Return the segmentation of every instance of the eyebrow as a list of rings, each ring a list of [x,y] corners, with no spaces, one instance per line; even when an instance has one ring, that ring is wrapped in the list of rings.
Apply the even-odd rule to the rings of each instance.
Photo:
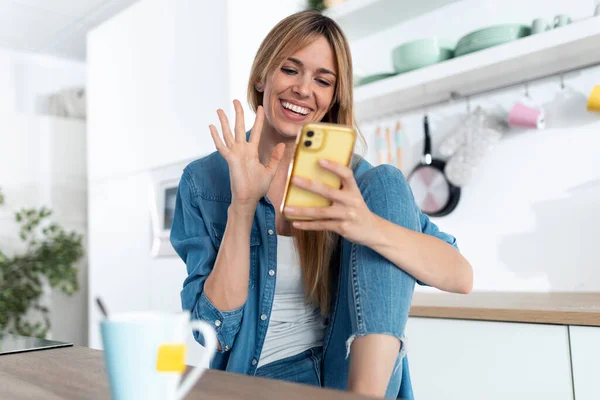
[[[289,61],[299,66],[299,67],[303,67],[304,65],[302,61],[293,57],[289,57],[288,60]],[[321,73],[330,74],[336,77],[336,74],[330,70],[325,68],[318,68],[317,71]]]

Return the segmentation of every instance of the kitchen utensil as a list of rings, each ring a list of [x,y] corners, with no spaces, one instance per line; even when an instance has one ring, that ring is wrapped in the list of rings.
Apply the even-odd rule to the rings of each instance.
[[[552,25],[546,20],[542,18],[537,18],[539,19],[535,19],[532,23],[532,27],[531,32],[533,34],[538,34],[552,29]]]
[[[385,140],[382,135],[381,132],[381,128],[377,125],[376,132],[376,143],[377,161],[378,165],[381,165],[385,163],[386,155],[386,145]]]
[[[472,32],[462,37],[458,42],[455,51],[455,57],[464,55],[502,44],[516,40],[531,34],[531,27],[526,25],[518,24],[506,24],[504,25],[498,25],[485,28]]]
[[[403,145],[403,140],[402,135],[401,124],[398,120],[396,123],[394,135],[394,139],[396,151],[396,167],[400,170],[402,170],[403,158],[403,153],[402,149]]]
[[[598,85],[593,88],[591,93],[588,99],[587,106],[587,110],[593,112],[600,112],[600,85]]]
[[[402,44],[393,49],[392,54],[392,59],[395,71],[398,73],[403,73],[447,60],[454,56],[454,46],[449,43],[435,38],[429,38],[416,40]]]
[[[390,128],[386,127],[385,133],[386,145],[386,153],[387,157],[386,158],[386,162],[389,164],[393,163],[393,158],[391,148],[392,150],[391,135]]]
[[[445,162],[441,160],[433,158],[431,154],[431,140],[429,130],[429,125],[428,116],[425,116],[423,121],[424,127],[424,149],[423,158],[420,164],[413,170],[409,176],[408,181],[416,201],[423,212],[431,216],[438,217],[446,215],[453,211],[457,207],[460,197],[461,189],[451,184],[447,179],[444,172]]]
[[[459,125],[458,129],[445,140],[456,141],[456,136],[460,137],[460,144],[453,153],[447,162],[444,171],[449,182],[454,185],[461,188],[469,182],[478,166],[479,166],[488,150],[501,139],[505,126],[496,119],[491,117],[482,108],[478,106],[473,113],[470,113],[463,124]]]
[[[108,318],[108,312],[103,302],[100,297],[96,297],[96,301],[97,305],[100,310],[102,314],[105,318]]]

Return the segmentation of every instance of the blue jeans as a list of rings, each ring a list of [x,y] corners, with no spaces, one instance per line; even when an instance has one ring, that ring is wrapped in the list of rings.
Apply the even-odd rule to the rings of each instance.
[[[282,380],[302,384],[307,384],[315,386],[322,386],[321,368],[322,360],[322,347],[315,347],[296,355],[272,362],[257,369],[255,376]]]
[[[370,334],[388,334],[401,340],[401,346],[386,393],[386,398],[413,399],[406,355],[405,330],[415,284],[414,278],[368,247],[358,245],[343,239],[340,244],[351,251],[343,251],[337,276],[338,294],[331,309],[322,353],[315,349],[263,366],[256,371],[256,375],[344,390],[347,385],[350,356],[350,346],[354,338]],[[411,230],[420,231],[420,213],[415,203],[409,186],[401,172],[390,166],[381,166],[367,171],[358,177],[357,182],[366,203],[370,210],[381,217]]]

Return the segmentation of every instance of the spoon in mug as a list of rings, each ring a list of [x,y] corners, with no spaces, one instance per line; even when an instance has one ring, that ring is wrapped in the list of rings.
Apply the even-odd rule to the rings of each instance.
[[[101,297],[96,297],[96,302],[101,312],[104,316],[107,320],[108,318],[108,313],[106,308],[103,302],[100,298]]]

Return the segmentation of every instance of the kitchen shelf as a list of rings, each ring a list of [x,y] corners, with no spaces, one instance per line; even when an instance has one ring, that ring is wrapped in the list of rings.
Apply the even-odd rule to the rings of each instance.
[[[323,13],[335,20],[342,28],[348,39],[352,41],[366,37],[377,32],[382,31],[407,20],[429,12],[449,4],[457,2],[459,0],[433,0],[410,2],[398,0],[345,0],[344,2],[327,10]]]
[[[397,113],[449,100],[455,95],[464,97],[567,72],[599,64],[600,60],[600,17],[593,17],[573,24],[459,57],[437,64],[357,87],[354,93],[356,119],[371,119],[390,113]]]

